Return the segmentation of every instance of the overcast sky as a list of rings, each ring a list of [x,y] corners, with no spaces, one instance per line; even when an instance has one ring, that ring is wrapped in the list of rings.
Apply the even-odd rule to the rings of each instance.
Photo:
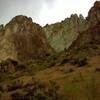
[[[48,23],[53,23],[63,20],[68,17],[72,14],[73,14],[77,13],[78,15],[81,14],[86,17],[90,8],[94,5],[92,4],[97,0],[0,0],[0,24],[4,24],[8,23],[11,19],[12,18],[17,15],[25,15],[29,17],[32,17],[33,21],[38,23],[43,26],[44,25]]]

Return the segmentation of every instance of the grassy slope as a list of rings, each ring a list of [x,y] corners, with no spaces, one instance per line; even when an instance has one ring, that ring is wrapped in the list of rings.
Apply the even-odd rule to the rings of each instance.
[[[62,62],[61,59],[64,59],[64,56],[60,57],[60,60],[56,61],[60,63],[57,64],[50,66],[47,68],[46,67],[48,66],[44,65],[41,65],[41,62],[40,64],[42,68],[38,69],[35,69],[38,65],[35,66],[35,68],[29,70],[29,69],[25,71],[26,70],[20,71],[15,72],[17,73],[3,75],[7,77],[3,77],[6,78],[0,82],[0,86],[4,87],[4,91],[6,91],[1,94],[5,97],[5,94],[7,98],[5,99],[10,100],[12,99],[8,99],[10,94],[12,94],[16,92],[21,93],[25,93],[26,87],[27,86],[31,84],[32,84],[33,77],[34,79],[38,79],[42,81],[47,83],[52,80],[53,81],[55,81],[60,87],[60,96],[61,94],[64,98],[61,99],[63,100],[67,100],[66,98],[68,98],[68,100],[98,100],[100,99],[99,93],[100,95],[100,57],[99,55],[97,56],[93,56],[95,57],[88,58],[87,62],[88,62],[87,64],[80,67],[79,68],[77,64],[68,63],[70,62],[61,63]],[[6,86],[10,84],[11,86],[11,84],[15,85],[15,83],[19,85],[19,87],[21,83],[23,87],[15,89],[10,91],[7,90]],[[8,94],[8,98],[7,96]],[[3,100],[2,98],[1,100]],[[45,67],[42,67],[43,66]]]
[[[88,63],[89,64],[81,67],[74,66],[69,64],[65,64],[58,67],[59,66],[55,66],[54,68],[47,69],[43,71],[38,72],[35,77],[41,80],[48,82],[49,80],[53,80],[57,82],[60,85],[61,89],[60,93],[66,97],[70,98],[68,99],[71,100],[99,100],[100,98],[99,93],[100,95],[100,72],[95,70],[98,68],[100,68],[100,56],[96,56],[92,58],[89,58]],[[73,71],[71,71],[69,70],[73,69]]]

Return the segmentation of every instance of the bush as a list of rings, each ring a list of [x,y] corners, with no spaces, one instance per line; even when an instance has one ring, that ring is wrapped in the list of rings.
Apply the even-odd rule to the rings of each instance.
[[[87,61],[87,59],[85,58],[79,59],[81,58],[78,58],[73,60],[72,59],[71,64],[76,65],[79,67],[82,67],[88,64]]]
[[[43,83],[40,81],[35,81],[32,88],[27,90],[26,94],[20,93],[16,93],[12,94],[12,100],[58,100],[58,99],[61,100],[59,95],[58,93],[59,89],[59,87],[55,82],[51,82],[47,85]]]
[[[96,68],[96,72],[100,72],[100,68]]]
[[[19,64],[16,66],[17,70],[22,70],[26,69],[26,66],[22,64]]]
[[[73,72],[74,71],[71,67],[69,70],[69,72]]]
[[[87,65],[87,59],[85,58],[78,61],[78,67],[81,67]]]
[[[59,66],[62,65],[63,65],[69,62],[69,59],[63,59],[59,65]]]

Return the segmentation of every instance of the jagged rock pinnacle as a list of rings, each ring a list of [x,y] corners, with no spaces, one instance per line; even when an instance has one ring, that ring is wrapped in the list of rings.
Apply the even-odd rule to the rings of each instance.
[[[47,41],[46,43],[46,38],[43,30],[42,27],[37,24],[32,22],[32,19],[25,16],[20,15],[15,17],[6,25],[4,29],[2,39],[0,36],[0,57],[1,61],[2,59],[4,60],[9,58],[23,62],[25,62],[32,59],[37,59],[38,57],[38,59],[43,57],[43,59],[45,55],[48,50],[49,47]]]

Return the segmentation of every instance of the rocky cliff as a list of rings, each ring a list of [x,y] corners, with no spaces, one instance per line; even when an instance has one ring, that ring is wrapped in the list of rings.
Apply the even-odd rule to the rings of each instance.
[[[94,54],[100,54],[100,1],[96,1],[94,5],[91,9],[88,14],[87,20],[89,25],[89,28],[85,31],[79,34],[76,40],[74,41],[73,42],[69,49],[69,50],[73,52],[78,51],[76,52],[84,51],[86,53],[88,52]]]
[[[32,19],[25,16],[20,15],[15,17],[4,27],[1,25],[0,28],[0,59],[3,60],[10,58],[16,60],[23,62],[27,61],[32,59],[43,58],[50,49],[48,48],[50,48],[47,42],[46,41],[46,37],[42,28],[42,27],[37,24],[32,22]]]
[[[69,47],[75,49],[73,48],[78,48],[83,45],[85,45],[94,41],[96,41],[100,40],[100,34],[99,36],[100,30],[99,31],[100,27],[100,1],[96,1],[94,4],[94,5],[90,10],[86,19],[81,15],[78,16],[77,14],[72,14],[70,18],[67,18],[61,22],[50,25],[47,25],[44,27],[43,28],[37,24],[32,22],[32,19],[24,16],[17,16],[12,19],[5,27],[2,25],[0,25],[0,60],[4,60],[8,58],[15,59],[13,60],[25,61],[29,60],[34,59],[44,58],[51,50],[50,46],[56,50],[58,52],[65,50],[67,50]]]
[[[100,23],[100,1],[96,1],[94,4],[94,5],[90,10],[88,14],[88,17],[85,19],[89,21],[88,22],[92,28],[93,25],[94,27],[99,21]]]
[[[58,51],[63,51],[65,49],[69,48],[69,47],[72,43],[75,39],[76,41],[77,36],[81,33],[82,33],[87,30],[88,30],[92,27],[96,27],[94,26],[98,24],[99,21],[100,23],[100,1],[96,1],[94,4],[94,5],[90,10],[87,17],[86,16],[86,20],[82,15],[78,16],[76,14],[72,15],[71,16],[70,18],[66,18],[64,21],[50,25],[46,25],[44,28],[44,29],[46,33],[46,35],[48,39],[48,41],[53,48],[57,51],[60,52]]]
[[[32,19],[24,16],[17,16],[12,19],[6,26],[0,25],[0,100],[74,100],[100,100],[100,1],[96,1],[94,5],[89,12],[88,16],[85,20],[80,14],[79,18],[76,14],[70,17],[59,23],[54,24],[45,26],[44,29],[39,25],[32,22]],[[53,48],[60,53],[54,53],[50,54],[53,49],[48,45],[48,41]],[[21,62],[26,62],[29,60],[32,60],[25,65]],[[68,49],[63,52],[59,52],[65,49]],[[46,31],[46,36],[44,35]],[[45,57],[46,55],[46,59],[44,59]],[[35,61],[32,59],[36,59]]]
[[[71,45],[72,41],[76,39],[79,33],[80,33],[88,28],[88,26],[87,22],[83,16],[82,15],[78,16],[77,14],[72,14],[70,18],[66,18],[64,21],[50,25],[46,25],[44,28],[44,30],[45,30],[48,41],[53,48],[58,52],[63,51],[65,49],[66,49]]]

